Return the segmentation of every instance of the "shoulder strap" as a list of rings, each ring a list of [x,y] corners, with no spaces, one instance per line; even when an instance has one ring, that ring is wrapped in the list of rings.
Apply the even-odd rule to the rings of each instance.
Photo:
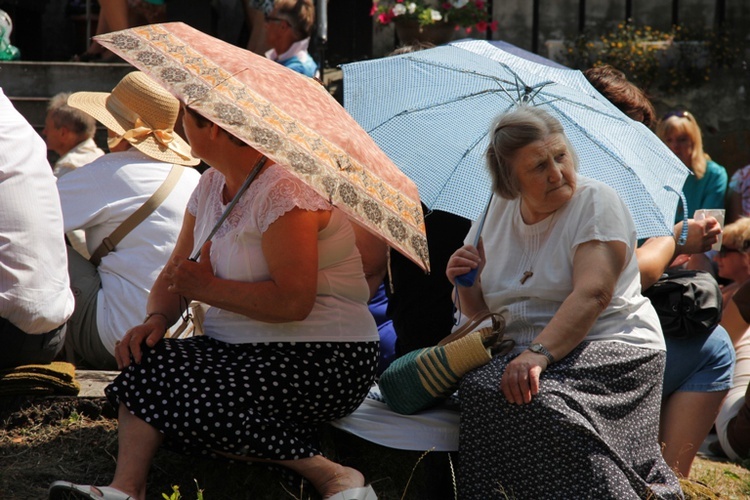
[[[109,236],[104,238],[102,242],[89,259],[96,267],[100,264],[102,258],[110,252],[115,250],[116,245],[130,232],[151,214],[164,200],[172,191],[185,169],[185,167],[174,164],[166,179],[147,201],[116,228]]]

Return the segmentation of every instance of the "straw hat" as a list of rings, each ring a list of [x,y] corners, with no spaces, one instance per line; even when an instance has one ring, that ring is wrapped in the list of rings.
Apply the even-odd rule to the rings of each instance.
[[[109,140],[109,146],[113,147],[124,140],[151,158],[165,162],[191,166],[199,163],[198,159],[192,156],[190,146],[173,130],[179,113],[179,101],[143,73],[137,70],[126,75],[115,87],[111,93],[101,92],[76,92],[69,97],[67,102],[69,106],[79,109],[92,116],[118,136]]]

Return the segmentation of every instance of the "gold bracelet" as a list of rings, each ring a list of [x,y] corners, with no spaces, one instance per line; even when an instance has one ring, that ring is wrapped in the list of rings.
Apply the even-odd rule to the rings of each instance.
[[[169,324],[169,318],[163,313],[157,312],[153,312],[147,314],[142,323],[146,323],[152,316],[160,316],[164,318],[168,326]]]

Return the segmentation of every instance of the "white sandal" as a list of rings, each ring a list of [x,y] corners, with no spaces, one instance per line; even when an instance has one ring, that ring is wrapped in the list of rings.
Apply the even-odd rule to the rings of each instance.
[[[377,500],[378,497],[372,487],[368,485],[369,486],[363,487],[353,488],[337,493],[332,496],[326,498],[325,500]]]
[[[102,486],[79,485],[66,481],[54,481],[49,488],[49,500],[85,499],[94,500],[132,500],[132,497],[112,487]]]

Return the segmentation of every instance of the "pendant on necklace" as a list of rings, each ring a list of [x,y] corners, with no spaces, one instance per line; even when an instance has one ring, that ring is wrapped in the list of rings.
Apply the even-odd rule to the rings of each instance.
[[[533,272],[529,270],[524,272],[522,278],[521,277],[520,282],[523,286],[528,279],[532,277],[534,273]]]

